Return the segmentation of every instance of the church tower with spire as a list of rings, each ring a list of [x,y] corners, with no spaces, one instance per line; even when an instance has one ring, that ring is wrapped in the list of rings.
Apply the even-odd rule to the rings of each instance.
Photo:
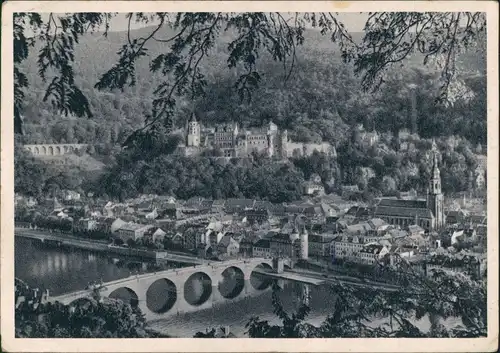
[[[427,208],[430,209],[434,216],[434,225],[432,228],[435,230],[442,228],[445,224],[444,209],[444,198],[441,189],[441,182],[440,171],[438,165],[438,158],[437,149],[434,142],[432,151],[433,157],[433,164],[432,166],[431,177],[429,181],[427,197]]]

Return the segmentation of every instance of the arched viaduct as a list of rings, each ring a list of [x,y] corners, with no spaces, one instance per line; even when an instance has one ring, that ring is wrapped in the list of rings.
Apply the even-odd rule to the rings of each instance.
[[[253,270],[272,269],[272,259],[253,258],[244,260],[234,260],[222,262],[215,262],[208,265],[201,265],[133,276],[103,284],[99,291],[101,297],[117,298],[138,306],[145,315],[147,320],[156,320],[167,316],[207,309],[219,304],[240,300],[248,296],[254,295],[270,287],[270,280],[257,274],[252,275]],[[50,302],[59,302],[68,305],[82,299],[89,298],[93,295],[92,290],[85,290],[48,298]],[[232,279],[236,284],[232,290],[224,289],[223,285]]]
[[[32,145],[24,145],[24,148],[30,152],[35,156],[60,156],[65,155],[72,154],[79,150],[85,150],[88,146],[88,144],[36,144]]]

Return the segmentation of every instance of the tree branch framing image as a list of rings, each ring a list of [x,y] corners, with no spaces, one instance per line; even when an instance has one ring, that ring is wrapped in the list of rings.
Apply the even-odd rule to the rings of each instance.
[[[291,2],[288,7],[276,2],[10,2],[3,7],[2,49],[14,55],[2,58],[2,310],[2,346],[10,351],[70,351],[78,347],[91,351],[117,351],[116,339],[128,340],[118,351],[286,351],[416,351],[494,351],[498,341],[497,236],[488,233],[498,228],[498,175],[493,160],[498,157],[498,101],[498,54],[498,5],[490,2],[380,2],[376,7],[366,2]]]

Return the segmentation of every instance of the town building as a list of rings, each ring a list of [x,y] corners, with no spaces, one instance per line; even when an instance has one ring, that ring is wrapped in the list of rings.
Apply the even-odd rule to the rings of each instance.
[[[97,218],[98,225],[98,229],[99,229],[104,232],[110,234],[116,234],[119,229],[124,225],[127,223],[123,220],[119,218],[107,217],[99,217],[101,218]]]
[[[459,224],[463,223],[466,217],[466,213],[462,210],[450,210],[446,212],[446,222],[448,225]]]
[[[380,237],[377,242],[369,237],[361,235],[351,235],[344,233],[345,234],[340,234],[334,238],[330,245],[330,254],[333,261],[341,260],[364,264],[374,264],[384,256],[389,253],[390,243],[387,237]]]
[[[74,231],[90,231],[95,230],[98,228],[98,224],[97,220],[88,218],[84,218],[86,219],[81,219],[76,222],[75,221]]]
[[[252,257],[253,255],[253,247],[254,245],[252,241],[249,237],[244,236],[239,242],[240,247],[239,250],[240,254],[245,257]]]
[[[129,240],[131,239],[135,241],[142,238],[147,230],[153,226],[130,222],[125,224],[118,229],[117,233],[119,238],[125,243]]]
[[[346,220],[352,220],[350,221],[358,220],[356,221],[363,220],[367,220],[370,216],[370,212],[368,208],[360,206],[351,206],[344,215],[343,218]]]
[[[389,249],[385,246],[379,244],[375,244],[371,243],[361,248],[359,252],[356,257],[356,262],[363,264],[372,265],[381,262],[381,261],[385,255],[389,254]]]
[[[244,217],[248,223],[252,224],[256,223],[260,224],[264,222],[268,221],[271,215],[270,211],[267,209],[258,209],[252,208],[254,209],[246,210],[242,213]]]
[[[152,243],[161,242],[163,241],[167,233],[161,228],[159,227],[151,227],[145,231],[143,236],[145,241]]]
[[[255,257],[268,258],[272,256],[271,253],[270,240],[268,239],[260,239],[254,244],[253,245],[252,252],[252,256]]]
[[[319,183],[312,181],[306,181],[303,186],[305,195],[321,195],[325,193],[325,191],[324,186],[320,183]]]
[[[349,259],[354,258],[355,254],[359,253],[365,244],[364,237],[355,235],[341,234],[334,239],[331,244],[330,253],[333,260]]]
[[[251,199],[227,199],[224,205],[224,211],[228,214],[237,214],[243,212],[247,210],[251,210],[254,208],[255,200]]]
[[[313,258],[325,258],[330,256],[330,247],[332,242],[336,235],[330,234],[309,234],[308,240],[309,248],[309,256]]]
[[[238,255],[240,247],[240,245],[232,236],[232,234],[227,234],[222,237],[222,238],[220,242],[218,243],[217,248],[217,255],[220,257],[229,258]]]
[[[298,245],[296,241],[298,241],[291,236],[286,234],[274,234],[269,240],[270,246],[270,250],[271,256],[275,256],[291,258],[295,258],[297,254],[297,249]]]
[[[191,250],[196,249],[201,242],[205,240],[205,234],[206,230],[202,227],[196,226],[186,228],[183,233],[184,237],[184,245],[187,250]]]

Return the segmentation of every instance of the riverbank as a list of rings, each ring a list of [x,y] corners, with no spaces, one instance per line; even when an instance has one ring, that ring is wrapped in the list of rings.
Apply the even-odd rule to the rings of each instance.
[[[79,238],[69,233],[53,233],[39,229],[35,230],[26,228],[15,228],[15,234],[20,237],[37,240],[46,243],[51,243],[55,246],[65,246],[85,250],[136,258],[140,258],[157,264],[161,264],[167,262],[175,262],[187,264],[202,264],[208,261],[194,257],[166,251],[160,251],[114,246],[110,246],[107,242],[100,240],[91,240]],[[343,275],[334,272],[328,271],[328,277],[332,280],[338,280],[355,285],[373,285],[377,287],[384,287],[390,290],[394,290],[396,286],[389,283],[378,281],[368,281],[369,283],[361,283],[361,278],[357,276]],[[317,280],[326,280],[324,271],[314,267],[307,269],[296,267],[290,272],[299,274]]]
[[[191,264],[200,264],[204,262],[200,259],[186,255],[177,254],[166,251],[159,251],[143,249],[131,248],[110,245],[106,242],[98,240],[92,240],[82,239],[66,233],[52,233],[47,231],[22,228],[15,228],[15,235],[20,237],[37,240],[43,242],[51,243],[57,246],[63,246],[92,251],[131,257],[140,258],[159,263],[166,261],[170,261]]]

